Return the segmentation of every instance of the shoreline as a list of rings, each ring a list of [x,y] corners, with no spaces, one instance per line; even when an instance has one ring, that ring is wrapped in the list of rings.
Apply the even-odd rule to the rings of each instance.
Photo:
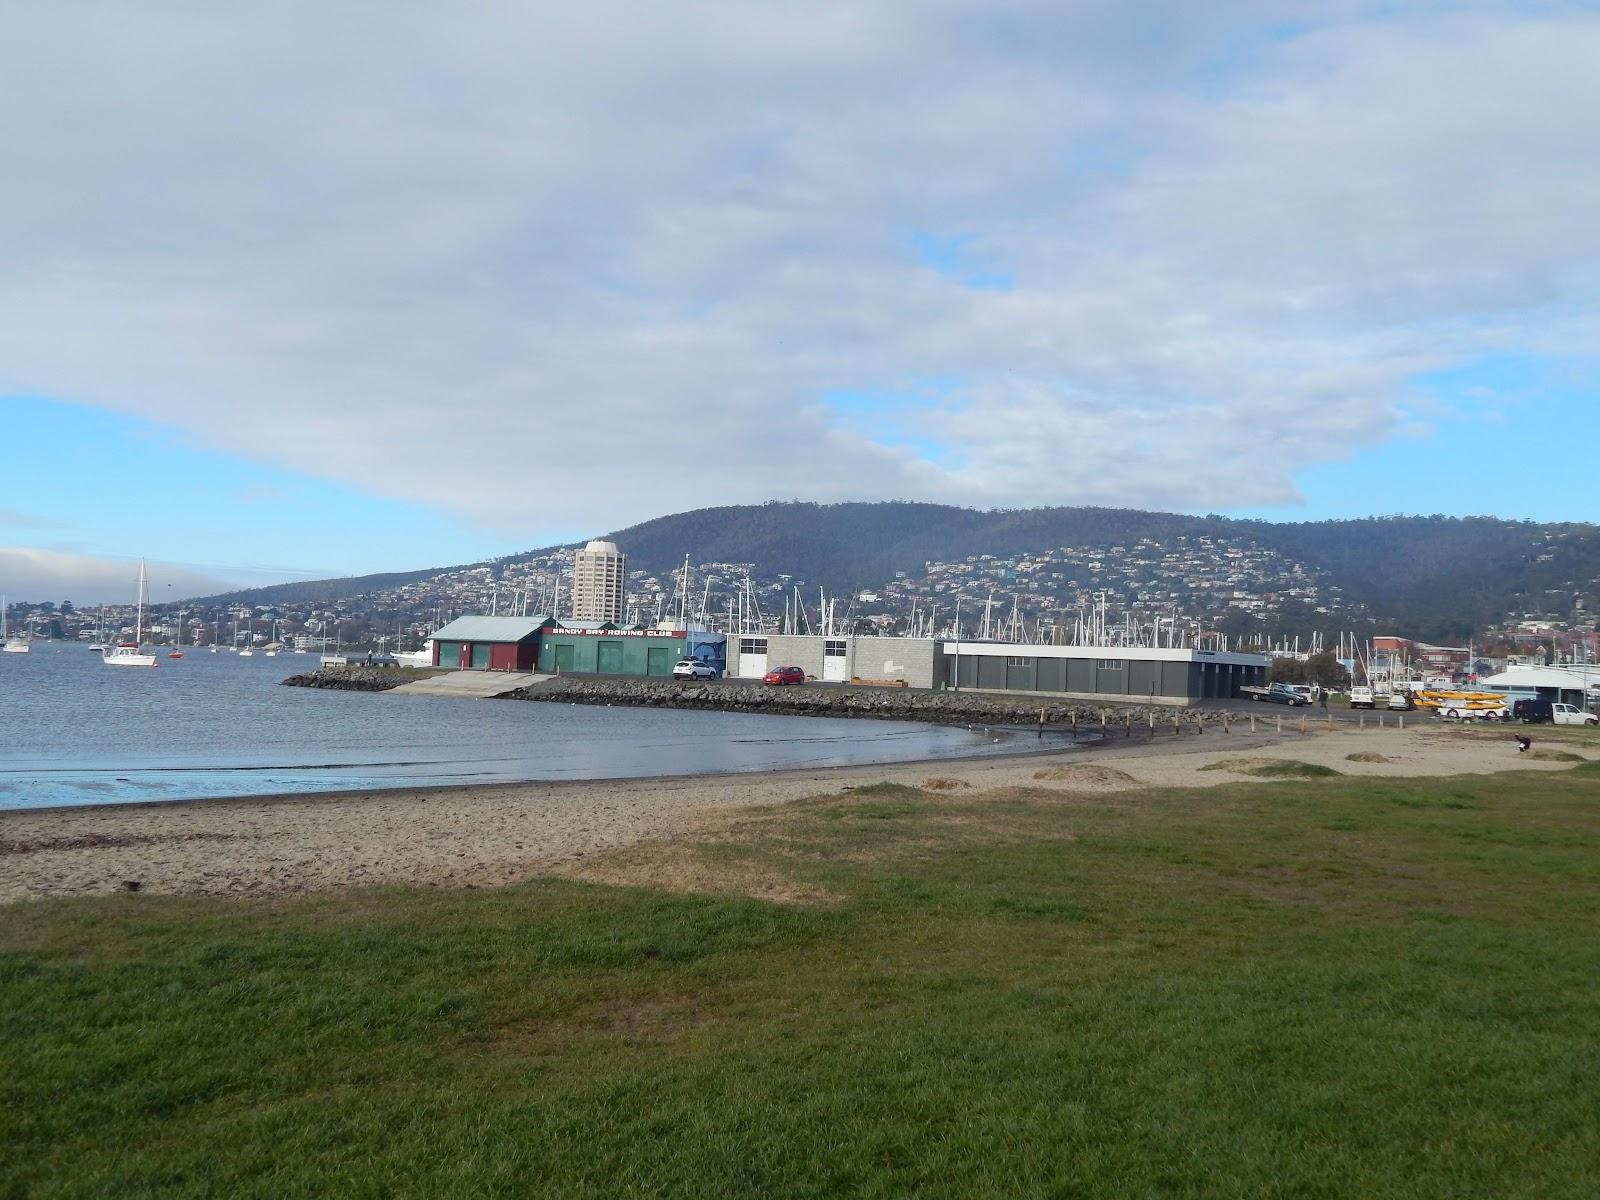
[[[486,780],[475,782],[405,782],[388,786],[368,784],[346,788],[310,788],[303,790],[95,802],[83,804],[32,805],[0,808],[0,823],[10,815],[35,815],[130,810],[154,810],[177,806],[349,799],[405,792],[502,791],[533,787],[580,788],[588,786],[668,783],[685,780],[716,780],[743,778],[777,779],[828,772],[885,770],[916,766],[931,767],[1053,754],[1097,750],[1114,740],[1096,733],[1083,735],[1074,743],[1070,734],[1055,730],[1056,742],[1050,746],[994,750],[979,748],[968,754],[891,760],[879,763],[850,763],[770,768],[733,769],[698,773]],[[1034,735],[1032,728],[992,726],[985,729],[1006,738],[1019,740]]]
[[[10,815],[34,815],[135,810],[147,811],[174,807],[272,803],[282,801],[339,801],[409,792],[433,794],[466,791],[503,792],[535,787],[580,789],[593,786],[666,784],[689,780],[702,781],[746,778],[777,779],[834,772],[887,770],[918,766],[931,768],[1095,749],[1100,735],[1094,735],[1094,741],[1027,749],[1002,750],[944,757],[900,759],[878,763],[827,764],[809,767],[758,768],[681,774],[634,775],[554,779],[527,779],[437,783],[401,783],[390,786],[365,786],[143,800],[102,801],[86,804],[46,805],[0,808],[0,825]],[[1020,737],[1020,731],[996,729],[1005,736]]]
[[[258,899],[377,886],[485,887],[510,884],[540,875],[576,873],[578,867],[640,842],[713,833],[739,813],[881,782],[977,795],[1022,787],[1056,792],[1067,802],[1131,791],[1249,782],[1238,766],[1283,759],[1326,765],[1348,776],[1438,776],[1568,768],[1571,763],[1521,758],[1510,743],[1443,730],[1336,730],[1303,734],[1220,734],[1106,745],[1017,749],[968,758],[699,775],[463,784],[0,811],[0,902],[125,891]]]

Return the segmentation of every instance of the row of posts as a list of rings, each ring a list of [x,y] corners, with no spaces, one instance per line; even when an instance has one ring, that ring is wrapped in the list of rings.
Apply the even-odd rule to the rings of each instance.
[[[1172,717],[1172,731],[1175,736],[1181,736],[1185,725],[1193,725],[1195,735],[1204,734],[1206,719],[1202,716],[1186,722],[1181,711],[1175,711]],[[1099,728],[1103,737],[1110,737],[1114,732],[1116,723],[1107,714],[1102,712],[1099,718]],[[1231,713],[1221,713],[1219,719],[1222,734],[1231,734],[1235,718]],[[1126,737],[1131,737],[1135,723],[1133,713],[1124,713],[1121,723]],[[1298,719],[1298,732],[1303,735],[1310,732],[1310,718],[1302,714]],[[1153,712],[1148,715],[1149,734],[1153,738],[1158,731],[1158,718]],[[1274,732],[1281,735],[1284,731],[1283,715],[1275,714],[1273,718]],[[1257,713],[1248,713],[1247,717],[1250,734],[1258,732]],[[1042,739],[1047,722],[1047,709],[1041,708],[1039,719],[1039,735]],[[1075,738],[1081,726],[1075,712],[1071,722],[1071,730]],[[1388,714],[1380,712],[1376,714],[1379,728],[1386,727]],[[1359,714],[1359,728],[1365,729],[1367,724],[1367,712]],[[1403,730],[1405,726],[1405,714],[1397,714],[1397,727]],[[1331,730],[1334,724],[1332,713],[1326,713],[1326,726]],[[1164,720],[1159,723],[1164,729]]]

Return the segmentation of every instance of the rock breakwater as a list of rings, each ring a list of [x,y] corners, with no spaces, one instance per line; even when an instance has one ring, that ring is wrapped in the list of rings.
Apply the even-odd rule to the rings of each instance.
[[[315,671],[297,674],[282,681],[285,686],[351,691],[378,692],[389,690],[422,677],[417,671],[403,668],[354,666],[327,666]]]
[[[990,693],[849,687],[781,687],[734,683],[683,683],[661,680],[588,679],[568,676],[545,680],[509,693],[506,698],[534,701],[838,717],[856,717],[947,724],[981,724],[1001,726],[1037,726],[1042,718],[1050,726],[1074,725],[1098,729],[1104,716],[1109,724],[1145,724],[1153,712],[1158,723],[1170,724],[1175,717],[1174,709],[1124,706],[1112,707],[1038,697],[1016,697]],[[1191,725],[1204,714],[1186,709],[1180,719]]]

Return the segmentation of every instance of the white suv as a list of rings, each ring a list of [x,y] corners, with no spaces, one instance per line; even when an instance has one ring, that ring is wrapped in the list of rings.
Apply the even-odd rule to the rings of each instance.
[[[677,679],[717,679],[719,674],[715,667],[708,663],[695,659],[685,659],[677,661],[672,670],[672,676]]]

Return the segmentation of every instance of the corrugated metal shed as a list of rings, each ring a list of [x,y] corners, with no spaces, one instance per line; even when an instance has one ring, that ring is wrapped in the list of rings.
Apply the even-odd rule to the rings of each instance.
[[[462,616],[430,634],[431,639],[436,642],[515,643],[523,640],[554,622],[554,618],[542,615],[524,617],[498,616]]]

